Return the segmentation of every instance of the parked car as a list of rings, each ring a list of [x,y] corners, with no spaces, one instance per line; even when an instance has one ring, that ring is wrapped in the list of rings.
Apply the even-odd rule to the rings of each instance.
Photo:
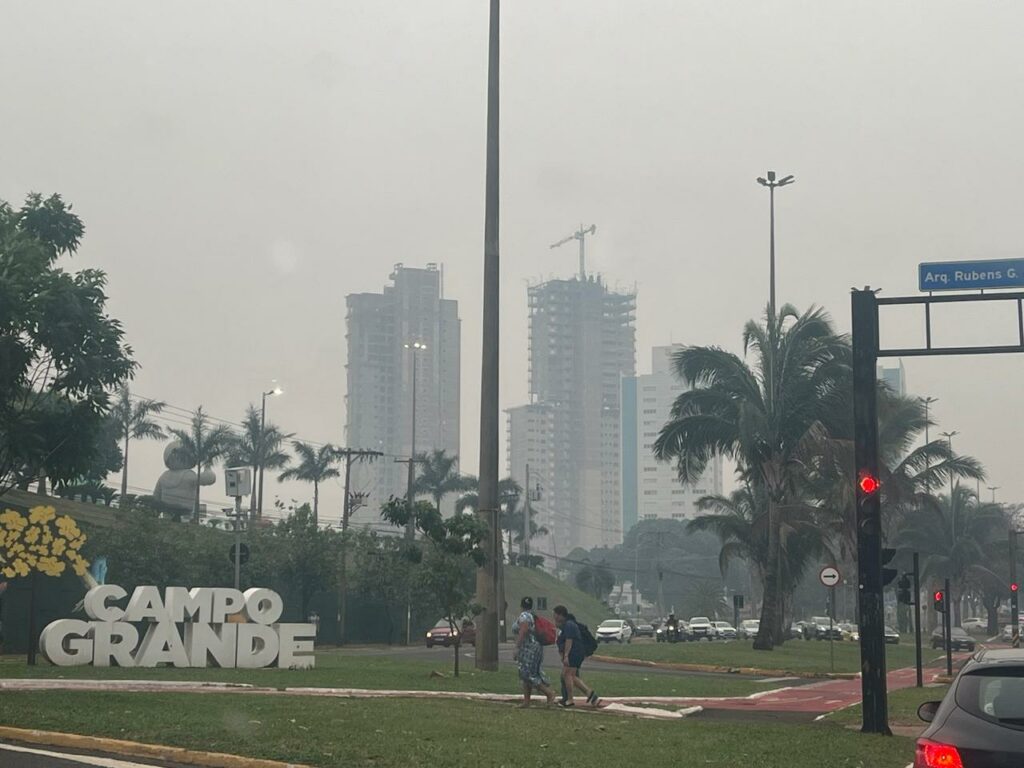
[[[987,619],[977,618],[969,618],[962,621],[961,625],[964,630],[968,632],[986,632],[988,627],[988,623]]]
[[[941,701],[926,702],[919,707],[918,714],[929,726],[917,741],[914,768],[932,768],[966,766],[974,768],[998,768],[1024,765],[1024,651],[1013,649],[985,650],[968,660]]]
[[[689,635],[688,639],[691,641],[698,641],[706,639],[711,642],[715,637],[715,630],[709,618],[704,616],[696,616],[689,619]]]
[[[596,630],[595,637],[598,643],[606,642],[630,643],[632,638],[632,631],[629,625],[626,621],[619,619],[610,619],[602,622]]]
[[[760,624],[759,620],[753,619],[749,619],[741,622],[739,627],[737,629],[738,637],[746,639],[752,639],[758,634]]]
[[[843,635],[843,639],[847,641],[859,642],[859,628],[857,625],[850,623],[841,623],[839,626]]]
[[[737,631],[729,622],[715,621],[711,623],[715,633],[715,638],[725,640],[733,640],[737,639]]]
[[[465,619],[461,622],[461,627],[456,627],[453,631],[447,619],[440,619],[437,624],[426,633],[426,647],[431,648],[438,644],[448,648],[455,642],[469,645],[474,644],[476,639],[476,628],[472,621]]]
[[[842,631],[834,621],[830,621],[829,616],[816,616],[811,618],[810,623],[812,626],[812,637],[818,640],[826,640],[830,639],[841,640],[843,639]]]
[[[655,637],[655,629],[653,625],[649,623],[642,623],[637,625],[635,633],[635,637]]]
[[[969,635],[960,627],[951,627],[950,648],[955,651],[964,650],[972,652],[976,649],[976,642],[974,638]],[[944,633],[942,627],[938,627],[932,634],[931,639],[931,647],[934,649],[945,649]]]
[[[900,640],[900,635],[892,627],[886,626],[884,628],[884,642],[887,644],[899,644]]]
[[[790,637],[794,639],[805,639],[804,622],[792,622],[790,628]]]

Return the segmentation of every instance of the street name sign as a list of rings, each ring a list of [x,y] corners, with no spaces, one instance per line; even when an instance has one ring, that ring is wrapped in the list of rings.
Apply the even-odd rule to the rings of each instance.
[[[822,569],[819,575],[819,579],[823,585],[830,588],[836,586],[840,580],[840,573],[834,566],[827,566]]]
[[[919,290],[926,292],[941,291],[961,291],[1024,287],[1024,259],[1003,259],[996,260],[923,263],[919,264]]]

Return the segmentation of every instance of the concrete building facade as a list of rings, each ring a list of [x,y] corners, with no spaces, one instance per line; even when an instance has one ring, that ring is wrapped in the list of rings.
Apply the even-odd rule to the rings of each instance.
[[[383,451],[384,459],[354,467],[352,490],[369,494],[366,506],[352,517],[355,524],[379,522],[379,506],[391,496],[405,496],[407,483],[407,465],[394,462],[396,458],[408,458],[411,448],[413,364],[416,364],[416,453],[442,449],[452,456],[460,453],[460,349],[461,329],[457,301],[443,298],[442,273],[434,263],[418,269],[397,263],[383,292],[350,294],[346,297],[348,358],[347,362],[346,437],[348,447]],[[407,346],[417,341],[426,347],[417,351]]]
[[[563,556],[576,547],[612,546],[622,541],[620,406],[622,377],[635,374],[635,294],[611,291],[598,276],[550,281],[528,288],[530,323],[529,375],[531,404],[509,410],[509,474],[524,485],[526,464],[530,462],[533,488],[540,482],[542,498],[535,504],[538,523],[551,531],[548,537],[535,543],[534,548]]]
[[[714,459],[697,482],[686,485],[680,483],[675,464],[658,461],[653,454],[654,443],[663,426],[670,420],[673,402],[687,387],[672,372],[672,355],[680,348],[680,344],[652,348],[652,373],[624,378],[622,388],[622,501],[624,530],[628,530],[639,521],[655,519],[690,520],[697,512],[696,503],[702,496],[722,494],[723,485],[723,464],[721,456]]]

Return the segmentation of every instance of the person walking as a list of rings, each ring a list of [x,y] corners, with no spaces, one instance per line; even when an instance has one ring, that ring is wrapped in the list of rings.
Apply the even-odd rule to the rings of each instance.
[[[559,605],[554,608],[555,623],[559,630],[557,644],[562,662],[561,685],[562,697],[560,705],[567,708],[574,706],[574,688],[587,695],[587,704],[596,707],[601,705],[596,692],[583,681],[580,675],[581,667],[587,655],[587,651],[579,624],[574,615],[570,613],[564,605]]]
[[[532,598],[524,597],[521,602],[522,611],[516,622],[515,659],[517,663],[525,701],[519,707],[526,708],[530,707],[533,690],[537,690],[546,696],[548,706],[554,703],[556,696],[542,670],[543,660],[543,647],[536,635]]]

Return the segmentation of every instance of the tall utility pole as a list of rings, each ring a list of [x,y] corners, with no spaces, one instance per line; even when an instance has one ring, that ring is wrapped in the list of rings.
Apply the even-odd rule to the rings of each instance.
[[[770,295],[769,303],[770,315],[774,318],[776,309],[776,272],[774,194],[776,188],[786,186],[793,183],[795,179],[793,175],[789,175],[781,179],[776,180],[776,172],[771,170],[767,172],[767,178],[758,177],[756,182],[769,189],[770,201]]]
[[[502,567],[498,515],[499,454],[500,450],[499,369],[499,313],[500,287],[499,232],[499,62],[500,0],[490,0],[487,97],[484,254],[479,485],[479,503],[478,514],[488,527],[487,560],[477,573],[477,599],[484,607],[478,624],[475,663],[478,670],[497,671],[498,665],[499,615],[504,613],[505,596],[499,593],[498,584]]]
[[[532,489],[530,485],[530,471],[529,464],[526,462],[525,471],[525,480],[526,486],[525,491],[524,514],[522,547],[520,547],[521,559],[521,565],[526,566],[527,564],[526,558],[529,557],[531,525],[531,503]]]
[[[585,263],[585,239],[587,235],[592,235],[596,233],[596,224],[586,228],[581,224],[579,230],[557,242],[549,246],[552,250],[576,239],[579,243],[579,278],[582,282],[586,278]]]
[[[1011,591],[1011,607],[1010,620],[1012,643],[1012,648],[1020,648],[1019,603],[1017,573],[1017,530],[1010,530],[1009,535],[1009,556]]]
[[[262,518],[264,464],[266,459],[265,431],[266,401],[268,396],[278,396],[284,392],[280,387],[275,385],[271,390],[262,393],[261,404],[260,429],[258,450],[259,452],[258,481],[256,509],[258,518]]]
[[[347,532],[350,519],[354,511],[354,495],[351,490],[351,470],[354,463],[366,460],[371,461],[384,455],[379,451],[345,448],[337,449],[337,455],[344,458],[345,464],[343,510],[341,524],[341,530],[342,534],[339,579],[339,597],[337,618],[339,630],[339,643],[344,645],[346,630],[347,596]]]

